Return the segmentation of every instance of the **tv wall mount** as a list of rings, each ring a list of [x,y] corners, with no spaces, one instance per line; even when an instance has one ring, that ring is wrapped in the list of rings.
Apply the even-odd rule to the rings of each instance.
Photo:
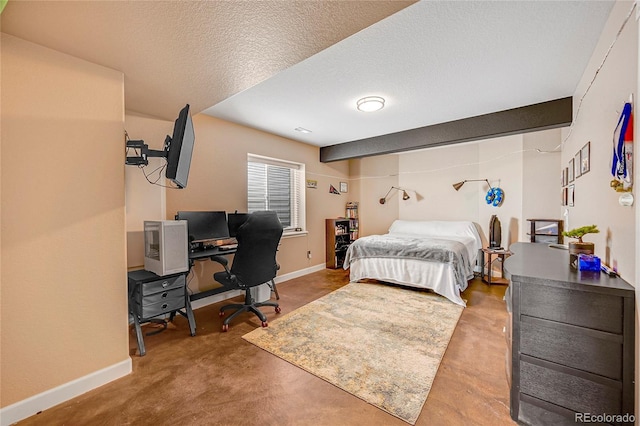
[[[168,135],[165,140],[164,150],[159,150],[149,149],[148,145],[142,140],[126,140],[126,152],[128,153],[130,149],[134,149],[140,155],[136,156],[126,156],[125,165],[148,165],[148,158],[155,157],[167,158],[169,148],[171,141],[171,139]]]

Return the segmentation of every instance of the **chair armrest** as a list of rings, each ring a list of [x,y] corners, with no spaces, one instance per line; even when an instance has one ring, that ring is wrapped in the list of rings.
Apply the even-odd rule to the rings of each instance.
[[[212,255],[214,256],[210,256],[210,260],[217,262],[224,266],[226,270],[226,268],[228,264],[228,259],[222,256],[216,255]]]

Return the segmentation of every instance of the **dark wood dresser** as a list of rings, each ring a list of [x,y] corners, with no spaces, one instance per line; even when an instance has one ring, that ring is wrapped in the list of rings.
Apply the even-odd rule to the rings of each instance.
[[[511,389],[510,394],[511,417],[518,422],[531,425],[559,425],[591,422],[595,419],[607,424],[622,424],[634,414],[634,383],[635,289],[622,279],[610,277],[604,273],[573,271],[569,268],[568,251],[550,247],[546,244],[516,243],[509,248],[513,255],[505,261],[504,270],[511,283],[505,297],[510,315],[506,330],[510,352],[507,367]]]

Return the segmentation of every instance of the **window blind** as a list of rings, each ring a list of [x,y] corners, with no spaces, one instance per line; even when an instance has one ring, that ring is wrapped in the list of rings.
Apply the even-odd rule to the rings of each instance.
[[[264,210],[271,210],[276,212],[286,232],[298,229],[304,229],[304,190],[303,186],[304,176],[304,164],[297,163],[249,154],[247,166],[248,188],[248,212]]]

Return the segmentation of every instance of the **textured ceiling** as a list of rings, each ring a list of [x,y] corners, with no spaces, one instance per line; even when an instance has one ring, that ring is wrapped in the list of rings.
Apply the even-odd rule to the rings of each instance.
[[[572,96],[590,57],[614,2],[577,1],[423,1],[410,6],[255,86],[208,109],[205,113],[298,140],[321,146],[368,138]],[[365,113],[356,110],[356,100],[370,94],[386,98],[385,108],[377,112]],[[308,135],[296,131],[296,127],[312,130]]]
[[[189,102],[194,112],[198,112],[258,83],[324,49],[352,34],[409,5],[414,1],[40,1],[10,0],[1,16],[1,31],[122,72],[125,76],[125,106],[127,110],[173,120],[182,106]]]
[[[321,146],[362,139],[561,98],[573,94],[613,4],[613,0],[525,1],[232,1],[44,1],[10,0],[1,17],[1,31],[125,73],[126,110],[172,120],[185,103],[191,104],[193,113],[201,112],[294,139]],[[383,111],[365,114],[354,109],[357,98],[369,95],[383,96],[388,100]],[[312,130],[310,134],[295,132],[296,126]]]

